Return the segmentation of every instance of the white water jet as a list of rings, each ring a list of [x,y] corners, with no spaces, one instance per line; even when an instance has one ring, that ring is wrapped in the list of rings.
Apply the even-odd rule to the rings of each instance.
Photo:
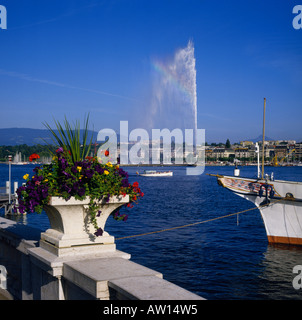
[[[149,128],[167,128],[171,130],[175,128],[186,129],[194,129],[197,133],[197,103],[196,80],[196,61],[194,55],[194,46],[191,40],[186,47],[176,51],[173,57],[165,61],[153,61],[153,65],[155,72],[154,76],[150,109]]]

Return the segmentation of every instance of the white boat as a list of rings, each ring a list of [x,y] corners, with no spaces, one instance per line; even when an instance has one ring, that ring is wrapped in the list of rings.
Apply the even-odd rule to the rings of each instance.
[[[14,162],[11,164],[16,165],[27,165],[31,163],[28,162],[18,162],[14,163]]]
[[[139,173],[137,172],[138,175],[148,177],[162,177],[173,176],[173,172],[171,171],[161,171],[149,170],[145,170],[144,173]]]
[[[265,99],[264,102],[263,130],[262,153],[262,174],[260,178],[259,148],[257,143],[256,145],[258,156],[258,179],[245,178],[241,178],[239,168],[234,169],[234,176],[216,175],[219,184],[235,193],[235,194],[252,202],[259,208],[264,224],[269,243],[276,243],[298,245],[302,245],[302,182],[296,182],[280,180],[275,180],[264,174],[264,158],[265,116]]]
[[[280,180],[242,178],[237,176],[228,176],[216,175],[219,184],[235,193],[235,194],[252,202],[259,208],[264,224],[269,243],[277,243],[298,245],[302,245],[302,182],[296,182]]]

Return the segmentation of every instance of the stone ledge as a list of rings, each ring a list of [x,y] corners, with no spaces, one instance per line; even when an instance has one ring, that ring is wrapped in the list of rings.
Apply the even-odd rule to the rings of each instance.
[[[145,276],[154,276],[162,278],[162,274],[158,272],[122,258],[98,258],[100,259],[95,259],[79,261],[65,262],[63,268],[63,277],[84,290],[98,299],[107,298],[109,299],[108,282],[113,280],[127,278]]]
[[[72,255],[65,257],[59,257],[48,251],[40,247],[36,247],[28,250],[30,257],[34,259],[35,263],[40,266],[40,267],[54,276],[62,275],[62,271],[64,263],[70,262],[74,262],[78,263],[82,260],[86,261],[95,260],[96,258],[103,259],[113,258],[130,259],[131,255],[127,253],[117,250],[113,252],[103,253],[98,255],[96,254],[91,254],[89,251],[84,254],[80,256],[76,255]]]
[[[133,277],[121,279],[116,279],[108,282],[109,287],[120,293],[121,296],[131,300],[205,300],[205,299],[178,286],[166,280],[157,277],[151,276],[146,276],[144,277]]]
[[[122,299],[139,300],[204,300],[203,298],[163,279],[163,274],[128,260],[121,258],[101,258],[96,259],[66,262],[63,267],[63,277],[98,299],[110,299],[109,292],[109,287],[117,292]]]
[[[0,229],[2,229],[11,233],[25,240],[33,240],[38,241],[40,238],[41,230],[39,229],[18,223],[12,220],[7,219],[2,217],[0,217]]]

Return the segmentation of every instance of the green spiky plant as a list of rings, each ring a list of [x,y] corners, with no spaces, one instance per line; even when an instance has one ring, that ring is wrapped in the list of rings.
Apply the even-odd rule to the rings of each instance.
[[[89,114],[84,120],[83,138],[81,142],[81,135],[80,122],[76,121],[72,126],[65,117],[63,125],[58,121],[54,120],[58,133],[58,134],[53,130],[47,122],[43,123],[46,128],[50,131],[52,135],[52,139],[55,144],[67,151],[67,155],[72,163],[83,160],[89,155],[91,148],[93,136],[92,134],[90,141],[87,144],[88,138],[88,134]]]

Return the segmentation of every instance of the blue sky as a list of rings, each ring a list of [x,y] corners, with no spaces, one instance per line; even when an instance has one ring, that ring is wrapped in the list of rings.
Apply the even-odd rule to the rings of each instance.
[[[97,131],[104,128],[119,130],[119,121],[128,120],[130,128],[139,128],[146,119],[152,92],[152,61],[174,56],[175,51],[186,46],[189,40],[194,41],[197,78],[198,127],[206,130],[206,142],[225,142],[228,137],[233,142],[258,136],[262,131],[263,98],[267,97],[266,135],[274,139],[289,139],[302,140],[302,29],[297,30],[292,27],[294,6],[302,3],[297,0],[252,0],[239,1],[207,0],[122,0],[112,1],[84,0],[80,1],[36,0],[19,1],[15,0],[0,0],[7,10],[7,30],[0,29],[0,103],[1,107],[0,128],[20,127],[33,128],[44,128],[43,121],[53,124],[53,119],[62,120],[65,114],[69,120],[83,119],[86,113],[90,112],[91,126]]]

